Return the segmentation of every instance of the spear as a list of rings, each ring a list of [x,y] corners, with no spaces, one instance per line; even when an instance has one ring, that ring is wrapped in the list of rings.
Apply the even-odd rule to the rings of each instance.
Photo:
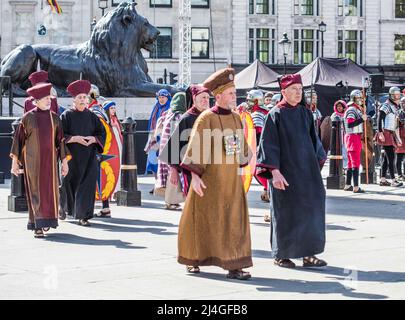
[[[365,144],[364,142],[365,148],[365,156],[366,184],[369,184],[369,173],[368,154],[368,148],[367,129],[367,124],[368,120],[367,120],[365,121],[364,122],[364,136]],[[366,115],[367,115],[366,95],[365,92],[365,80],[363,77],[362,85],[362,89],[363,109],[363,114]]]

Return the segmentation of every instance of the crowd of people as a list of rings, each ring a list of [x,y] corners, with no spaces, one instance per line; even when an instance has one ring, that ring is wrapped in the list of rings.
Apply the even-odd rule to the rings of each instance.
[[[111,136],[115,137],[117,144],[122,146],[122,131],[116,112],[116,104],[112,101],[106,101],[102,103],[97,101],[96,87],[86,80],[79,80],[72,82],[66,89],[72,97],[72,108],[66,110],[58,105],[56,95],[45,71],[37,71],[30,75],[29,79],[32,85],[27,91],[29,98],[25,100],[24,114],[15,133],[10,154],[12,161],[11,172],[17,176],[23,172],[29,211],[28,229],[33,230],[35,238],[43,238],[49,229],[58,227],[58,219],[64,220],[67,214],[77,220],[80,226],[90,226],[89,220],[94,217],[96,186],[100,186],[100,171],[102,159],[106,154],[111,145]],[[103,208],[98,215],[105,217],[110,217],[109,203],[113,190],[106,194],[100,191]],[[115,178],[114,187],[118,185],[119,173]],[[121,148],[114,157],[121,158]]]
[[[246,280],[252,276],[245,269],[253,266],[252,258],[247,190],[243,179],[244,169],[254,163],[253,175],[263,189],[260,199],[270,204],[264,219],[270,223],[271,250],[277,266],[294,269],[295,264],[291,259],[301,258],[304,267],[322,267],[328,264],[316,256],[325,250],[325,191],[321,172],[328,155],[322,143],[322,132],[325,127],[325,120],[318,107],[318,97],[314,90],[304,90],[300,74],[283,75],[279,81],[281,92],[264,92],[254,89],[247,93],[246,101],[238,105],[234,80],[235,72],[231,67],[217,71],[201,84],[190,86],[186,92],[178,92],[172,96],[167,90],[159,90],[148,124],[148,140],[144,150],[147,154],[146,173],[153,173],[156,180],[151,194],[164,198],[166,210],[180,210],[184,201],[178,234],[178,262],[186,266],[187,273],[200,273],[200,267],[213,265],[228,270],[227,278]],[[40,238],[51,228],[58,227],[58,219],[71,215],[82,226],[90,226],[89,220],[93,218],[97,186],[100,190],[100,170],[103,157],[109,154],[112,134],[122,144],[121,126],[117,117],[116,104],[112,101],[99,102],[96,88],[87,80],[76,80],[66,88],[73,98],[73,107],[60,113],[52,86],[43,70],[30,75],[32,87],[26,91],[30,96],[26,102],[25,113],[15,134],[11,152],[13,174],[18,175],[23,171],[26,185],[29,214],[28,230],[34,230],[34,236]],[[376,112],[375,146],[384,149],[380,186],[400,187],[405,176],[405,99],[398,88],[394,87],[389,90],[389,98]],[[354,90],[350,96],[350,101],[337,100],[328,127],[340,122],[339,133],[343,142],[341,151],[346,177],[345,191],[360,193],[365,192],[359,185],[364,124],[370,121],[362,91]],[[109,193],[99,192],[103,207],[98,216],[111,217],[109,201],[114,193],[113,187]],[[247,115],[251,118],[251,128],[243,118]],[[253,131],[252,139],[248,139],[249,130]],[[210,108],[210,99],[215,101]]]

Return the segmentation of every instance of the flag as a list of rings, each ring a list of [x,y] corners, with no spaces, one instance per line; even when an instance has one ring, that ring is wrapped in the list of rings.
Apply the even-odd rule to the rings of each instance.
[[[62,13],[62,9],[61,8],[57,2],[57,0],[47,0],[48,4],[51,6],[52,10],[52,12],[56,12],[56,13],[60,14]]]

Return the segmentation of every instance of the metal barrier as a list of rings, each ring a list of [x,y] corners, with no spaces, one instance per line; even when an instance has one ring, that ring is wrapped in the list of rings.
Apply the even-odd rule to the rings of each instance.
[[[8,107],[9,111],[8,113],[9,117],[13,117],[14,115],[13,110],[15,104],[24,110],[24,106],[23,106],[14,100],[13,92],[12,88],[11,77],[9,76],[1,76],[0,79],[0,117],[4,115],[3,112],[3,99],[6,98],[8,99]]]
[[[9,103],[9,115],[12,116],[13,110],[13,105],[12,107],[13,101],[13,97],[11,81],[11,77],[9,76],[3,76],[1,77],[0,78],[0,116],[3,116],[3,96],[8,97]],[[5,95],[6,92],[9,95]]]

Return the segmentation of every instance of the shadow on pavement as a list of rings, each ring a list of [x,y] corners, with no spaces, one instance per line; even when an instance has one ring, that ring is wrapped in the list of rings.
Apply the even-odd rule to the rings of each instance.
[[[375,282],[394,283],[405,282],[405,272],[378,271],[371,271],[351,270],[333,266],[329,266],[324,269],[320,270],[321,269],[309,268],[297,267],[296,270],[307,272],[311,272],[316,273],[333,275],[335,277],[330,277],[331,279],[340,280],[344,280],[350,277],[353,281],[366,282]]]
[[[364,293],[358,292],[354,289],[347,287],[340,283],[328,281],[315,281],[293,280],[276,279],[257,277],[252,276],[252,278],[246,281],[234,280],[230,280],[226,278],[226,271],[222,274],[214,273],[205,273],[203,272],[196,275],[187,275],[190,276],[194,276],[216,281],[233,282],[250,286],[256,286],[256,289],[261,292],[277,292],[290,293],[288,292],[307,294],[340,294],[344,297],[362,299],[387,299],[388,297],[384,295]]]
[[[106,223],[112,224],[133,225],[147,226],[166,227],[178,227],[178,225],[170,223],[163,222],[157,221],[150,221],[131,219],[119,218],[115,218],[114,217],[110,218],[94,218],[98,221],[102,221]]]
[[[169,232],[165,229],[159,228],[140,228],[116,225],[104,223],[96,223],[93,221],[95,220],[91,221],[91,226],[90,228],[100,229],[112,232],[117,232],[130,233],[134,232],[139,233],[150,233],[158,235],[177,235],[177,233],[173,232]],[[76,224],[78,223],[74,221],[69,221],[69,223]]]
[[[44,240],[52,242],[65,243],[81,245],[102,246],[113,246],[120,249],[145,249],[148,247],[138,246],[134,246],[130,243],[119,240],[105,240],[88,238],[75,235],[71,234],[61,233],[56,233],[52,234],[47,234]]]
[[[405,219],[405,201],[400,201],[386,200],[380,199],[376,200],[366,199],[348,199],[340,197],[328,196],[326,201],[327,213],[335,215],[355,216],[362,217],[380,218],[389,219]],[[348,202],[350,202],[350,207],[348,207]]]

